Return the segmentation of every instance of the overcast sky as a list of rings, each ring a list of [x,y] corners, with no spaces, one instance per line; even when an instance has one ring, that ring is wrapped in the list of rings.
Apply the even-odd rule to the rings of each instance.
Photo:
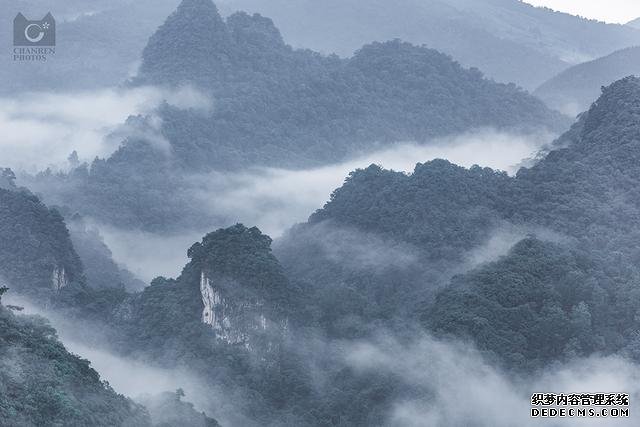
[[[640,17],[640,0],[524,0],[528,3],[538,6],[545,6],[557,10],[594,19],[602,20],[607,22],[620,23],[625,23],[633,19]]]

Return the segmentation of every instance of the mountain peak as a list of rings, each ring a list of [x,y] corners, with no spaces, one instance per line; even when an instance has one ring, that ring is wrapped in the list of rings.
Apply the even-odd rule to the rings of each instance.
[[[256,227],[248,228],[241,224],[234,226],[207,234],[200,242],[194,244],[188,251],[188,256],[191,260],[189,266],[199,273],[203,272],[236,280],[256,289],[262,288],[265,281],[274,284],[287,282],[284,273],[278,261],[272,253],[271,247],[272,239],[263,233]]]
[[[629,137],[640,139],[638,133],[630,131],[637,129],[628,125],[637,122],[637,118],[640,114],[640,78],[631,76],[617,81],[602,89],[602,94],[589,110],[584,117],[583,139],[594,140],[602,138],[611,138],[614,134],[623,144]]]
[[[250,15],[245,12],[237,12],[227,17],[227,25],[236,43],[243,45],[252,45],[263,48],[270,48],[273,46],[286,46],[280,32],[270,18],[264,17],[259,14]]]
[[[231,51],[231,39],[227,27],[212,0],[183,0],[175,12],[171,14],[151,37],[143,52],[143,59],[139,79],[144,83],[179,84],[189,82],[205,87],[228,71]]]

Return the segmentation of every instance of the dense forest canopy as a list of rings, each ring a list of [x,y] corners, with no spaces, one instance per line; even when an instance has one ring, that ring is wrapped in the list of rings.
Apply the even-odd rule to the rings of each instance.
[[[219,0],[220,5],[229,11],[237,9],[260,13],[273,18],[289,43],[325,52],[335,52],[343,56],[349,56],[362,45],[371,41],[398,38],[417,44],[425,44],[455,57],[466,66],[478,67],[498,82],[513,82],[531,90],[569,66],[608,54],[614,50],[637,45],[640,33],[634,28],[589,20],[544,8],[536,8],[523,1],[511,0],[379,0],[362,2],[357,0],[327,0],[321,3],[310,0],[287,1],[283,0]]]
[[[101,83],[110,87],[120,80],[119,94],[152,94],[160,100],[132,115],[107,137],[120,146],[84,164],[74,150],[65,169],[50,167],[33,174],[8,164],[0,168],[0,426],[274,426],[525,425],[531,392],[616,384],[636,396],[640,355],[640,77],[625,77],[609,85],[569,129],[569,119],[512,83],[498,83],[471,66],[480,57],[493,77],[519,74],[528,84],[572,62],[633,43],[640,33],[632,28],[588,21],[509,0],[341,1],[287,3],[295,22],[285,20],[282,1],[226,0],[221,15],[212,0],[183,0],[142,47],[139,36],[176,4],[163,0],[136,29],[95,34],[95,49],[130,36],[132,42],[98,58],[93,67],[119,67],[141,50],[139,69],[124,81],[120,72]],[[88,26],[101,27],[132,10],[123,25],[130,27],[149,2],[93,0],[84,4],[74,0],[60,7],[60,38],[69,46],[51,79],[54,88],[84,44],[72,42]],[[480,140],[474,147],[497,153],[490,139],[506,138],[510,149],[522,135],[564,132],[511,174],[467,162],[476,152],[458,156],[467,168],[432,153],[469,150],[456,138]],[[273,207],[286,212],[286,232],[272,236],[242,218],[245,208],[268,218]],[[342,37],[345,57],[291,47],[291,39],[314,45],[317,29],[328,30],[323,50]],[[633,57],[633,48],[569,71],[557,81],[586,70],[593,81],[603,78],[601,64]],[[15,101],[0,101],[0,128],[27,116]],[[278,27],[266,16],[230,10],[237,5],[273,11]],[[411,159],[398,170],[370,163],[379,155],[399,164]],[[335,190],[318,204],[316,180]],[[109,114],[98,106],[62,118]],[[30,17],[38,1],[24,0],[18,3]],[[149,275],[146,284],[118,262]],[[83,103],[59,106],[59,110],[83,110]],[[78,91],[99,82],[78,79]],[[305,221],[291,212],[304,204]],[[55,113],[49,106],[37,109],[45,116]],[[489,390],[504,397],[494,405]],[[465,392],[465,406],[455,402]]]
[[[50,203],[67,206],[83,215],[120,226],[162,231],[193,225],[206,226],[220,218],[204,218],[193,197],[193,175],[217,171],[244,171],[254,167],[280,167],[293,168],[316,167],[342,161],[402,142],[428,143],[435,138],[481,128],[518,132],[563,131],[569,124],[569,120],[513,84],[499,84],[487,79],[476,69],[466,69],[443,53],[397,40],[367,44],[348,59],[322,55],[308,50],[295,50],[284,43],[278,30],[269,18],[238,12],[223,20],[211,0],[191,0],[183,2],[150,39],[144,51],[139,74],[129,83],[134,87],[149,85],[176,87],[190,84],[212,99],[212,109],[181,108],[165,103],[150,117],[130,117],[126,126],[137,129],[110,157],[75,167],[68,173],[45,172],[24,181]]]
[[[411,176],[374,167],[354,172],[326,206],[311,217],[310,224],[327,221],[411,243],[422,248],[433,260],[464,256],[464,250],[485,241],[506,223],[518,225],[531,234],[501,260],[460,276],[438,294],[434,304],[426,303],[421,310],[426,327],[470,338],[509,367],[528,368],[543,366],[550,360],[570,355],[622,351],[635,355],[635,314],[640,307],[639,293],[634,289],[639,273],[634,265],[639,255],[634,241],[638,234],[637,221],[640,211],[637,201],[639,131],[635,118],[640,110],[640,80],[631,77],[612,84],[561,140],[568,146],[552,151],[534,167],[521,169],[515,178],[478,167],[466,170],[440,160],[419,165]],[[312,284],[318,269],[295,270]],[[551,323],[562,325],[544,342],[539,341]],[[297,252],[288,250],[287,254],[295,262]]]

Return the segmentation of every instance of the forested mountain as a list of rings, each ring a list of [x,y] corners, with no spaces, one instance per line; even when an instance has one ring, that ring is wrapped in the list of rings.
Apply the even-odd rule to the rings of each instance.
[[[65,215],[67,225],[73,245],[79,256],[83,265],[88,285],[93,288],[98,289],[118,288],[123,287],[130,291],[138,291],[145,287],[145,283],[135,277],[132,273],[115,262],[111,251],[97,229],[89,226],[80,218],[76,215]]]
[[[240,224],[227,229],[221,229],[204,237],[201,243],[196,243],[187,251],[191,260],[177,279],[156,278],[148,288],[124,302],[118,310],[118,316],[124,323],[135,339],[146,337],[139,344],[149,351],[162,347],[167,334],[178,340],[194,340],[189,346],[205,345],[201,340],[215,341],[259,350],[269,348],[263,341],[276,342],[284,331],[286,322],[286,311],[292,307],[289,298],[293,298],[295,293],[270,249],[271,239],[256,228],[248,229]],[[159,318],[164,325],[163,334],[159,334],[157,322]],[[156,337],[158,341],[149,338]]]
[[[278,31],[270,20],[259,15],[233,14],[224,22],[211,0],[185,0],[151,38],[143,54],[143,62],[134,83],[176,86],[190,83],[212,94],[215,106],[212,115],[168,108],[160,113],[165,123],[162,134],[171,142],[172,151],[189,168],[232,167],[250,162],[281,166],[299,166],[339,160],[351,154],[371,148],[375,144],[409,140],[421,142],[433,137],[485,126],[500,128],[520,128],[545,126],[560,131],[566,123],[561,117],[545,108],[539,101],[511,85],[500,85],[484,79],[478,71],[464,69],[448,57],[436,51],[396,41],[366,45],[348,60],[324,56],[308,51],[297,51],[284,44]],[[184,31],[193,26],[200,31]]]
[[[590,105],[600,92],[601,87],[609,85],[615,81],[631,75],[640,75],[640,47],[632,47],[617,51],[601,58],[574,66],[564,71],[541,85],[534,93],[552,108],[570,115],[575,115],[588,109]]]
[[[414,322],[441,336],[469,339],[492,361],[508,369],[528,372],[569,357],[616,353],[639,358],[637,333],[640,295],[635,286],[640,275],[635,262],[640,255],[636,246],[640,208],[636,194],[640,178],[638,134],[634,119],[640,112],[640,79],[628,78],[609,86],[593,106],[551,152],[530,169],[521,169],[515,178],[486,168],[465,169],[440,160],[419,164],[410,176],[373,166],[353,173],[325,206],[279,241],[274,256],[270,250],[271,240],[256,229],[238,225],[211,233],[188,250],[190,261],[177,279],[158,278],[142,293],[131,295],[115,305],[112,338],[122,351],[151,355],[157,363],[191,367],[213,384],[224,384],[229,394],[254,396],[234,409],[244,416],[242,424],[288,423],[298,425],[318,425],[338,418],[352,425],[382,425],[388,405],[407,391],[396,376],[379,372],[362,377],[340,360],[340,346],[327,348],[318,359],[331,389],[318,393],[313,377],[307,375],[306,347],[316,340],[331,342],[364,339],[384,330],[403,335]],[[469,263],[467,255],[485,244],[498,230],[510,227],[521,231],[512,248],[478,264]],[[379,399],[365,411],[340,403],[358,398],[367,403],[373,394]]]
[[[194,410],[193,405],[180,399],[185,395],[180,389],[176,394],[167,393],[157,396],[147,396],[141,400],[149,409],[114,391],[91,366],[90,362],[68,352],[58,339],[56,332],[45,319],[38,316],[17,315],[0,304],[0,380],[0,426],[39,426],[50,425],[79,426],[174,427],[188,426],[199,427],[219,427],[216,420]],[[22,308],[11,306],[13,311]],[[5,290],[0,288],[0,296]]]
[[[561,140],[567,146],[552,151],[534,167],[520,170],[515,179],[480,167],[465,170],[441,161],[419,165],[411,177],[373,167],[353,173],[342,188],[336,191],[327,205],[312,216],[309,223],[293,231],[291,239],[296,241],[296,235],[303,232],[302,248],[314,245],[313,236],[304,231],[319,222],[379,235],[388,240],[412,243],[424,252],[415,252],[432,260],[460,258],[464,251],[478,245],[506,224],[526,230],[532,235],[519,243],[502,259],[458,276],[438,293],[434,303],[427,288],[441,285],[436,281],[424,283],[422,317],[425,326],[443,333],[472,338],[491,357],[512,368],[533,369],[563,357],[622,351],[637,358],[635,331],[638,326],[635,314],[640,307],[640,295],[635,287],[640,274],[635,261],[640,255],[634,242],[638,235],[637,219],[640,215],[637,191],[640,174],[638,166],[640,132],[635,119],[640,112],[640,79],[626,78],[608,87],[596,103]],[[283,264],[297,272],[297,278],[312,286],[326,271],[323,260],[296,269],[301,249],[284,251]],[[352,283],[355,279],[338,271],[332,279]],[[338,246],[343,242],[335,240],[329,243]],[[359,272],[363,278],[371,272]]]
[[[56,332],[44,319],[36,316],[16,315],[0,304],[0,426],[35,426],[54,425],[77,426],[153,426],[145,408],[114,392],[109,385],[101,380],[97,372],[89,366],[89,362],[69,353],[57,339]]]
[[[47,297],[70,285],[84,283],[84,276],[81,261],[74,249],[62,217],[57,211],[46,207],[38,198],[26,190],[13,187],[14,188],[0,188],[0,242],[0,279],[23,292],[29,294]]]
[[[548,103],[563,107],[561,97],[588,109],[574,123],[516,85],[494,82],[472,66],[487,67],[493,77],[532,85],[572,63],[640,42],[640,31],[628,26],[608,25],[536,8],[515,0],[325,0],[224,0],[222,16],[212,0],[184,0],[142,46],[141,37],[174,0],[162,0],[136,28],[136,17],[150,8],[150,0],[72,0],[52,10],[59,18],[60,68],[50,63],[14,78],[2,92],[26,89],[25,82],[54,68],[50,87],[90,88],[123,80],[123,71],[107,76],[141,52],[139,71],[120,86],[122,92],[152,91],[167,99],[126,120],[107,140],[122,142],[109,156],[81,164],[73,153],[67,170],[48,168],[36,173],[0,168],[0,299],[15,295],[14,305],[0,306],[0,426],[271,426],[514,425],[503,407],[522,400],[524,420],[531,386],[558,384],[555,377],[577,378],[570,362],[610,356],[637,371],[640,349],[640,77],[626,77],[602,88],[598,100],[591,90],[635,66],[636,47],[568,70],[539,89]],[[292,224],[288,198],[317,200],[307,193],[306,182],[327,181],[374,151],[393,162],[400,142],[419,153],[434,140],[452,151],[446,141],[476,137],[479,129],[488,134],[529,135],[539,131],[565,132],[513,174],[480,166],[462,167],[442,158],[419,163],[408,173],[373,165],[351,172],[321,208],[274,240],[256,227],[238,224],[250,209],[255,218],[275,205]],[[181,272],[142,283],[117,263],[105,240],[150,240],[145,253],[116,259],[145,258],[161,268],[175,233],[188,240],[195,229],[203,238],[184,248]],[[499,423],[484,413],[488,388],[514,396],[498,403]],[[31,17],[47,0],[21,0],[8,9],[19,8]],[[69,353],[48,321],[19,311],[46,313],[69,349],[90,357],[95,364]],[[286,35],[266,16],[230,11],[237,6],[273,13]],[[290,42],[333,52],[340,41],[343,57],[290,46]],[[28,120],[11,102],[5,101],[9,120]],[[463,415],[454,399],[474,388]],[[100,56],[101,49],[116,43],[121,46]],[[564,365],[572,375],[554,375]],[[80,53],[98,57],[92,65]],[[93,68],[100,68],[97,78],[88,77]]]
[[[151,419],[145,408],[114,392],[85,361],[67,352],[56,336],[56,331],[43,319],[36,316],[15,316],[11,311],[0,305],[0,386],[0,425],[47,425],[146,426],[179,427],[186,420],[191,420],[189,425],[209,427],[218,425],[216,421],[194,410],[192,405],[181,401],[180,397],[148,396],[144,401],[150,405]],[[111,259],[111,254],[95,232],[87,231],[81,222],[74,223],[73,240],[61,215],[54,209],[47,208],[37,197],[26,190],[15,186],[13,173],[8,169],[2,169],[0,198],[0,297],[10,287],[10,292],[39,306],[57,310],[70,319],[81,319],[84,323],[98,324],[111,320],[115,309],[126,300],[123,277],[136,283],[129,273],[118,269]],[[85,276],[82,263],[71,241],[77,243],[89,265],[89,274]],[[169,407],[173,408],[173,414],[167,412]],[[181,414],[179,419],[173,418],[175,414]],[[11,306],[15,311],[23,308]]]
[[[385,425],[392,404],[408,396],[430,396],[430,385],[408,386],[399,375],[384,371],[363,373],[345,361],[345,346],[383,332],[411,340],[420,331],[472,341],[490,361],[511,371],[531,372],[572,357],[614,353],[640,359],[637,314],[640,309],[638,240],[640,131],[635,119],[640,113],[640,78],[626,78],[606,88],[599,99],[535,166],[521,169],[515,177],[481,167],[464,169],[441,159],[417,165],[412,175],[372,167],[352,173],[324,207],[281,239],[272,253],[271,240],[257,229],[238,225],[210,233],[188,250],[189,262],[177,279],[158,277],[142,292],[129,295],[112,291],[75,293],[63,299],[67,315],[102,320],[111,345],[123,355],[144,357],[163,367],[187,367],[206,383],[224,390],[216,396],[231,396],[234,405],[219,405],[213,415],[240,425]],[[486,244],[503,228],[517,231],[502,252]],[[495,252],[492,257],[470,262],[470,254],[478,249]],[[320,385],[316,373],[323,372]]]
[[[126,287],[130,289],[140,289],[145,285],[134,278],[132,274],[114,263],[111,253],[96,230],[88,229],[80,218],[70,215],[69,229],[58,210],[46,207],[39,198],[23,188],[15,187],[13,171],[5,168],[0,177],[6,184],[0,183],[0,239],[3,243],[0,253],[0,279],[9,283],[22,293],[29,294],[39,297],[54,295],[68,286],[84,288],[85,284],[97,289]]]
[[[283,0],[221,0],[221,5],[227,10],[242,10],[261,13],[273,18],[288,43],[321,51],[348,56],[365,43],[399,38],[415,44],[423,44],[451,55],[467,67],[477,67],[499,82],[514,82],[531,90],[569,66],[605,55],[615,50],[635,45],[640,42],[640,34],[631,26],[609,25],[542,8],[536,8],[518,0],[380,0],[362,2],[357,0],[331,0],[320,3],[312,0],[289,1]]]
[[[364,376],[344,362],[342,344],[325,341],[323,316],[331,316],[332,312],[321,313],[316,294],[299,287],[294,276],[288,276],[270,250],[271,240],[257,229],[237,225],[210,233],[189,249],[190,261],[177,279],[156,278],[142,293],[132,295],[115,308],[110,335],[113,343],[125,354],[137,354],[169,367],[186,367],[217,392],[210,395],[225,398],[213,414],[231,425],[253,426],[274,425],[314,426],[335,424],[381,426],[386,424],[386,412],[395,399],[413,393],[413,388],[403,387],[400,377],[383,373]],[[346,337],[348,328],[352,337],[364,337],[363,332],[342,321],[339,336]],[[353,300],[352,307],[358,312],[367,301]],[[340,294],[334,294],[334,301],[340,305]]]
[[[152,137],[132,136],[111,156],[77,168],[68,174],[43,173],[26,183],[51,203],[68,206],[84,215],[121,226],[160,230],[179,224],[210,223],[191,196],[189,175],[220,170],[246,169],[252,166],[303,167],[325,165],[402,141],[428,142],[433,138],[483,127],[520,131],[547,129],[560,132],[568,126],[567,119],[545,107],[540,101],[512,85],[498,84],[484,78],[478,70],[463,68],[447,56],[434,50],[395,41],[365,45],[350,59],[322,55],[306,50],[294,50],[285,44],[271,20],[258,15],[236,14],[223,21],[211,0],[185,0],[151,38],[144,52],[139,75],[131,81],[131,85],[194,86],[212,98],[213,110],[182,109],[166,104],[157,111],[157,117],[132,117],[127,124],[147,129]],[[159,117],[162,124],[159,130],[151,126]],[[158,139],[168,143],[159,149]]]
[[[223,0],[221,6],[226,16],[239,10],[271,16],[283,31],[286,42],[295,46],[348,57],[364,44],[398,38],[419,45],[424,44],[454,57],[467,67],[476,67],[501,82],[514,82],[531,90],[569,66],[608,54],[612,51],[639,44],[640,36],[633,26],[609,25],[527,5],[516,0],[405,0],[399,1],[383,0],[360,2],[353,0],[324,2],[322,6],[307,0],[291,2],[267,0]],[[55,57],[37,67],[13,61],[10,54],[0,59],[0,75],[6,84],[0,87],[1,93],[14,93],[19,90],[78,89],[104,88],[122,81],[134,72],[140,53],[149,37],[167,14],[178,5],[179,0],[142,1],[120,0],[107,2],[102,0],[58,2],[47,0],[21,0],[12,2],[0,14],[4,22],[9,22],[20,12],[33,19],[39,19],[43,11],[51,11],[57,20],[59,45]],[[0,40],[9,47],[11,32],[0,34]]]

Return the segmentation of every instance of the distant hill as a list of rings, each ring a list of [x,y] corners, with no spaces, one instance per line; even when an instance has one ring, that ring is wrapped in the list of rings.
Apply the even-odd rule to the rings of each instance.
[[[370,149],[372,145],[406,140],[422,142],[434,137],[480,127],[512,128],[545,127],[555,130],[564,130],[565,120],[525,92],[512,85],[497,84],[485,79],[478,70],[463,68],[447,56],[434,50],[396,41],[367,44],[349,58],[325,57],[311,51],[295,50],[285,43],[271,20],[262,16],[237,13],[223,21],[211,0],[185,0],[150,39],[144,50],[139,75],[132,81],[138,85],[178,86],[191,83],[215,98],[215,109],[211,115],[168,108],[161,112],[165,125],[162,132],[169,140],[176,155],[189,168],[229,167],[258,162],[272,166],[296,167],[338,161],[350,155]],[[127,158],[126,145],[118,158]]]
[[[640,29],[640,18],[637,18],[627,23],[626,25],[631,27],[635,29]]]
[[[131,137],[111,156],[80,167],[67,174],[42,173],[28,183],[34,190],[51,198],[52,203],[68,206],[84,215],[122,226],[161,230],[197,222],[207,225],[211,223],[190,198],[188,175],[216,170],[242,170],[256,166],[296,168],[315,167],[337,162],[403,141],[429,142],[433,138],[485,127],[514,131],[549,130],[559,132],[570,126],[568,119],[514,85],[499,84],[487,79],[476,69],[466,69],[442,53],[396,40],[366,45],[348,59],[322,55],[308,50],[294,50],[285,43],[271,20],[262,16],[237,13],[223,20],[211,0],[185,0],[150,39],[144,51],[140,72],[129,84],[171,87],[194,86],[214,101],[212,111],[184,109],[165,104],[156,113],[162,124],[160,129],[149,128],[150,118],[132,117],[127,124],[141,126],[160,138]],[[157,147],[156,138],[168,142],[168,153]]]
[[[635,283],[640,274],[635,260],[640,256],[635,240],[640,234],[637,220],[640,216],[640,127],[637,120],[640,109],[640,78],[625,78],[607,87],[599,99],[535,166],[521,169],[514,178],[481,168],[462,169],[441,159],[417,166],[411,176],[372,167],[352,173],[343,186],[334,192],[330,201],[310,218],[309,222],[293,229],[280,245],[279,257],[287,269],[310,290],[321,307],[327,282],[346,292],[358,290],[345,304],[331,304],[333,328],[349,319],[349,325],[361,329],[382,316],[419,311],[425,326],[439,333],[472,339],[490,358],[514,369],[535,369],[555,360],[590,354],[620,352],[640,358],[634,333],[639,321],[633,317],[640,306]],[[495,261],[456,275],[446,287],[437,280],[413,274],[412,254],[431,269],[447,261],[464,262],[466,252],[487,243],[495,233],[512,226],[525,230],[513,248]],[[395,269],[350,268],[350,260],[366,249],[367,257],[380,260],[395,260]],[[361,299],[368,310],[354,313],[353,298]],[[397,293],[409,295],[397,306],[388,304]],[[350,242],[346,229],[353,236],[360,236],[359,244]],[[332,251],[342,255],[326,266]],[[367,243],[375,240],[386,242],[375,247]],[[324,224],[319,233],[309,232]],[[403,245],[410,244],[411,249],[402,251]],[[413,281],[402,277],[412,273]],[[421,309],[414,306],[422,298]]]
[[[308,0],[291,1],[277,0],[222,0],[220,4],[226,17],[239,9],[272,17],[283,32],[285,41],[295,46],[348,57],[364,44],[398,38],[418,45],[423,44],[452,56],[466,67],[477,67],[491,77],[501,82],[512,82],[532,90],[567,67],[605,55],[615,50],[640,44],[640,36],[633,26],[608,25],[530,6],[517,0],[381,0],[362,2],[357,0],[316,2]],[[22,0],[10,2],[0,13],[0,19],[9,23],[19,11],[34,19],[50,10],[57,19],[59,43],[55,58],[37,65],[12,61],[11,55],[0,57],[0,76],[7,84],[0,87],[0,93],[15,93],[19,91],[104,88],[119,83],[135,72],[140,54],[148,39],[167,14],[178,5],[179,0],[107,1],[102,0],[57,2],[46,0]],[[11,32],[3,32],[0,36],[0,44],[11,46]]]
[[[599,95],[602,87],[608,85],[621,78],[633,75],[640,75],[640,47],[633,47],[620,50],[601,58],[571,67],[543,84],[533,93],[551,107],[567,114],[574,115],[587,110]]]
[[[0,79],[6,84],[0,85],[0,96],[35,91],[87,90],[110,87],[120,84],[135,72],[141,52],[149,36],[180,0],[155,0],[151,2],[124,0],[95,0],[81,1],[73,0],[62,2],[43,0],[17,0],[6,3],[0,12],[0,19],[10,29],[16,14],[20,12],[30,19],[41,19],[49,10],[56,20],[57,46],[55,55],[51,55],[46,62],[28,62],[14,61],[10,51],[0,57]],[[0,46],[12,46],[13,31],[1,31],[0,36]]]
[[[640,32],[629,26],[610,25],[557,12],[544,8],[537,8],[517,0],[378,0],[365,2],[357,0],[328,0],[320,3],[312,0],[289,1],[285,0],[221,0],[220,4],[226,11],[241,10],[261,13],[273,18],[288,43],[328,53],[334,52],[348,57],[363,44],[397,38],[416,44],[423,44],[451,55],[467,67],[478,67],[490,77],[502,82],[513,82],[532,90],[567,67],[605,55],[615,50],[640,44]]]

